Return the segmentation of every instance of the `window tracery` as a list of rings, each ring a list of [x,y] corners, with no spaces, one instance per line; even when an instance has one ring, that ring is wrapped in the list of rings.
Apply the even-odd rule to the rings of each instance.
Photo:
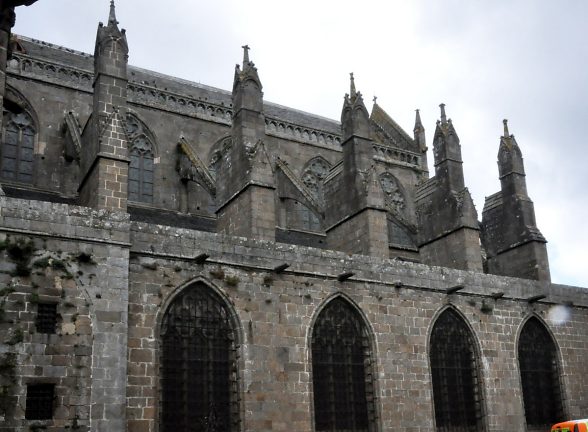
[[[126,124],[126,130],[129,141],[129,156],[130,160],[128,178],[128,199],[132,201],[148,203],[153,203],[154,165],[154,146],[145,129],[141,122],[134,115],[128,114]]]
[[[33,183],[33,176],[34,147],[36,131],[32,117],[25,111],[17,113],[5,109],[3,116],[2,141],[0,164],[0,175],[2,178],[25,183]]]
[[[323,202],[323,183],[330,170],[330,165],[326,160],[321,157],[316,157],[309,162],[303,171],[301,178],[302,182],[319,202]]]
[[[385,198],[388,205],[397,212],[402,214],[404,211],[406,206],[405,199],[397,180],[393,175],[385,171],[380,177],[380,182],[382,189],[385,194]]]

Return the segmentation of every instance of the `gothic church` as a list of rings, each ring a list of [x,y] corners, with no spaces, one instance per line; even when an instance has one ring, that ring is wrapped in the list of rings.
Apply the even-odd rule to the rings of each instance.
[[[127,65],[129,45],[111,4],[108,22],[98,25],[94,55],[87,54],[11,33],[16,10],[35,1],[0,1],[0,103],[2,107],[0,159],[0,431],[259,432],[385,432],[546,431],[555,422],[588,414],[588,290],[551,283],[545,241],[535,222],[533,203],[527,193],[522,152],[507,124],[497,145],[500,191],[487,198],[480,219],[464,180],[458,127],[441,107],[433,138],[434,167],[428,167],[425,128],[417,111],[413,134],[408,134],[375,102],[369,112],[352,75],[339,122],[264,101],[261,79],[246,46],[229,92]]]

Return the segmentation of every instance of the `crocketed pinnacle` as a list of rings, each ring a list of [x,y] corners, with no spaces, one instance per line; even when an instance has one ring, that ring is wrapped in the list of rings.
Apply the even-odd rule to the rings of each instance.
[[[442,124],[446,124],[447,123],[447,119],[445,109],[445,105],[446,104],[442,103],[439,105],[441,112],[441,122]]]
[[[245,69],[246,65],[250,62],[249,57],[249,53],[250,47],[247,45],[242,46],[242,47],[244,51],[243,54],[243,69]]]
[[[504,138],[509,138],[510,136],[509,130],[508,127],[508,120],[506,119],[503,120],[504,132]]]
[[[352,71],[350,74],[350,96],[352,100],[356,98],[357,94],[357,93],[354,80],[354,75]]]
[[[117,25],[118,23],[117,19],[116,18],[115,8],[115,4],[114,0],[111,0],[110,5],[109,22],[108,20],[109,25]]]
[[[422,124],[421,118],[420,115],[420,110],[418,109],[416,109],[416,114],[414,130],[416,131],[419,130],[423,130],[424,128]]]

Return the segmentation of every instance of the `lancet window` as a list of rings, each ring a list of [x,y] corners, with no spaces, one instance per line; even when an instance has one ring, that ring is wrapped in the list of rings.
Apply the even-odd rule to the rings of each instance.
[[[0,160],[0,176],[4,179],[27,183],[33,183],[33,168],[34,146],[36,131],[32,117],[28,113],[24,111],[17,113],[5,110],[3,116],[2,141]]]
[[[155,156],[154,145],[147,129],[134,115],[129,114],[127,117],[126,129],[129,141],[129,155],[130,161],[128,177],[128,200],[136,202],[153,203],[154,177],[154,158]]]
[[[437,431],[442,432],[477,432],[485,430],[483,422],[483,405],[477,356],[473,335],[464,321],[454,310],[448,309],[439,316],[434,325],[431,336],[430,359],[432,376],[435,416]]]
[[[533,317],[526,322],[519,337],[518,354],[526,421],[528,426],[537,426],[549,430],[550,425],[562,418],[563,410],[557,356],[557,348],[552,338],[545,327],[538,319]]]
[[[163,319],[161,334],[161,432],[196,431],[218,431],[229,432],[239,430],[239,420],[236,353],[236,331],[225,302],[206,285],[199,283],[186,289],[175,298],[167,310]]]
[[[371,370],[371,350],[366,327],[360,315],[348,302],[341,298],[335,298],[320,313],[313,328],[312,339],[312,355],[315,431],[375,431],[374,385]]]

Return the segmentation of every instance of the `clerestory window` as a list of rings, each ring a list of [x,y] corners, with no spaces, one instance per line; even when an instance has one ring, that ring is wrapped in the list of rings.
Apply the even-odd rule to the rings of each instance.
[[[161,432],[202,431],[218,431],[229,432],[239,430],[239,420],[235,329],[225,302],[207,286],[200,283],[187,288],[175,298],[164,315],[161,334]]]
[[[0,178],[26,183],[33,183],[33,168],[34,146],[36,131],[32,117],[28,113],[24,111],[17,113],[5,110],[3,116],[2,141],[0,160]]]
[[[371,351],[366,327],[360,315],[348,302],[341,298],[335,298],[320,313],[313,328],[312,337],[312,360],[315,430],[320,431],[358,432],[375,430],[375,417],[374,386],[371,368]]]
[[[430,358],[432,377],[436,427],[438,432],[479,432],[485,430],[483,420],[483,405],[477,356],[473,335],[464,321],[453,309],[448,309],[439,316],[434,325],[431,336]]]
[[[528,426],[538,426],[548,430],[551,424],[555,423],[563,417],[563,408],[559,376],[556,345],[544,325],[537,318],[533,317],[525,323],[519,339],[518,354],[524,404],[526,421]]]
[[[128,200],[147,203],[153,203],[153,197],[154,157],[153,147],[149,140],[144,136],[140,136],[132,141],[130,149],[130,160],[128,182]]]

